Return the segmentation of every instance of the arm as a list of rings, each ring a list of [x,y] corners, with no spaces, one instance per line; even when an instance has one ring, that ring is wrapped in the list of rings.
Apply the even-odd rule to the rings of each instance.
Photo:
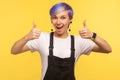
[[[15,42],[16,43],[12,46],[11,51],[12,54],[16,54],[24,52],[29,50],[29,49],[26,45],[26,44],[29,40],[38,39],[40,35],[40,30],[36,28],[36,26],[37,25],[33,24],[33,29],[25,36],[19,40]]]
[[[92,50],[92,51],[96,52],[109,53],[113,50],[111,48],[107,41],[102,38],[98,36],[96,36],[93,40],[92,35],[93,37],[93,32],[90,31],[86,26],[86,22],[84,22],[84,28],[83,29],[79,31],[80,35],[82,38],[91,39],[95,44],[95,45]]]
[[[28,41],[25,37],[21,39],[15,42],[16,43],[12,46],[11,51],[12,54],[16,54],[24,52],[29,50],[30,49],[26,46],[25,45]]]
[[[107,41],[102,38],[98,36],[97,35],[95,39],[92,39],[92,41],[94,41],[96,43],[93,49],[92,50],[92,51],[97,52],[110,53],[112,50],[110,46],[107,42]]]

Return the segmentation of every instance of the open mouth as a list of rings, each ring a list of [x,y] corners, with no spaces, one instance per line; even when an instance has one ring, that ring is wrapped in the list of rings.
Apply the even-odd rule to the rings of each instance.
[[[56,26],[57,29],[59,29],[63,28],[63,26]]]

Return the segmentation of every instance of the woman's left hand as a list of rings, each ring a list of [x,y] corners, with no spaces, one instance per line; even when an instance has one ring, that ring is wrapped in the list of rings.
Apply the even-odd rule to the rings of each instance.
[[[86,21],[84,21],[83,24],[84,25],[83,29],[79,30],[79,33],[81,37],[87,39],[91,39],[91,38],[93,34],[93,32],[92,32],[88,29],[86,25]]]

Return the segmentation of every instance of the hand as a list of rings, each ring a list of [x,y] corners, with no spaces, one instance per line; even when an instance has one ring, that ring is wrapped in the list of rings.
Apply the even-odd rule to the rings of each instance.
[[[84,26],[83,29],[80,30],[79,33],[81,37],[87,39],[91,39],[91,38],[93,34],[87,27],[86,24],[86,19],[83,23]]]
[[[40,30],[36,28],[36,24],[34,22],[33,25],[33,29],[24,37],[28,40],[38,39],[40,35],[41,31]]]

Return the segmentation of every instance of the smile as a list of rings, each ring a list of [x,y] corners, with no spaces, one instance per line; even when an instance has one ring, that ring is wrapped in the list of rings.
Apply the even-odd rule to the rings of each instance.
[[[63,28],[63,26],[56,26],[57,29],[59,29]]]

